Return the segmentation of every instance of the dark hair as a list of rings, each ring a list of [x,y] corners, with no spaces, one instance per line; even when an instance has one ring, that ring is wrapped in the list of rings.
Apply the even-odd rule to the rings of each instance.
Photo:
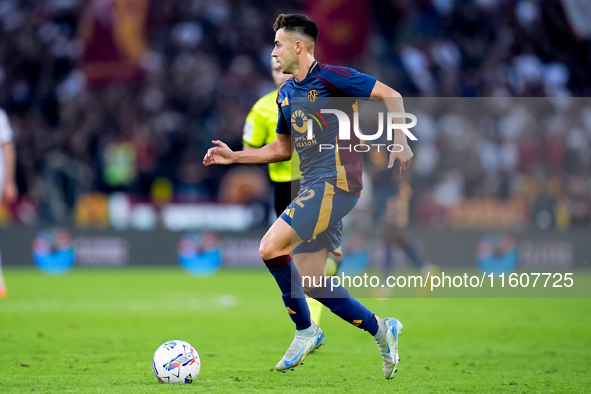
[[[319,33],[319,29],[316,23],[310,18],[306,15],[294,14],[280,14],[277,18],[273,26],[274,31],[276,32],[283,27],[287,31],[295,31],[310,38],[315,42],[316,42]]]

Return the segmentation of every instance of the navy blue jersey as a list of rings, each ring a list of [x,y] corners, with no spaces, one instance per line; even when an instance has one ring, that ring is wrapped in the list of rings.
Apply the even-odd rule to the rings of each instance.
[[[350,148],[360,142],[351,132],[351,140],[339,141],[338,116],[331,114],[321,114],[321,109],[339,109],[347,114],[352,124],[353,114],[357,107],[355,97],[369,98],[377,80],[353,69],[322,64],[314,60],[304,80],[298,82],[294,79],[287,80],[279,90],[277,100],[279,115],[276,132],[282,134],[291,134],[292,142],[300,158],[300,170],[302,174],[302,189],[324,181],[330,182],[340,189],[359,195],[362,188],[362,155]],[[313,119],[315,124],[313,139],[307,139],[307,119]],[[321,149],[319,147],[332,145],[335,149]]]

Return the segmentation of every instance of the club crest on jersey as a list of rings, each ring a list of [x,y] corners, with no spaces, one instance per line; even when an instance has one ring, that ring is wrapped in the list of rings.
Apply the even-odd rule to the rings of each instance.
[[[312,89],[308,91],[307,96],[307,100],[311,103],[315,102],[318,97],[318,92],[316,89]]]

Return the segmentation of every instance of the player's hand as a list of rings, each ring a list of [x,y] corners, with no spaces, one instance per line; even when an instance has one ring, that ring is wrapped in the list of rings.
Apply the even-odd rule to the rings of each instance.
[[[218,140],[216,140],[211,142],[217,146],[210,148],[204,158],[203,163],[206,167],[213,164],[224,165],[233,164],[233,156],[234,152],[224,143]]]
[[[4,203],[8,204],[13,202],[16,200],[17,196],[17,191],[16,184],[13,182],[7,182],[7,183],[4,190],[2,195],[0,195],[0,203]]]
[[[394,165],[395,161],[398,159],[400,162],[400,175],[402,175],[408,168],[412,162],[412,159],[414,155],[408,144],[405,144],[400,152],[392,151],[390,155],[388,167],[390,170]]]

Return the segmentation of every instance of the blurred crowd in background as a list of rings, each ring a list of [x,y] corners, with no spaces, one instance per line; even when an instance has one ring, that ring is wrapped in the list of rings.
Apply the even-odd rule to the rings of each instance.
[[[353,67],[383,81],[407,97],[559,97],[549,113],[529,113],[518,106],[506,108],[505,123],[492,122],[468,127],[452,115],[438,118],[424,113],[415,148],[416,158],[407,180],[414,189],[410,215],[422,224],[448,223],[483,225],[512,225],[464,217],[466,212],[490,212],[493,219],[507,213],[524,218],[518,224],[565,228],[574,225],[589,226],[591,207],[591,103],[584,97],[591,96],[591,17],[576,7],[578,0],[290,0],[278,2],[269,0],[87,0],[0,0],[0,106],[8,111],[15,133],[19,201],[0,215],[0,221],[27,224],[50,221],[67,224],[82,218],[94,202],[120,192],[134,201],[160,206],[170,202],[221,202],[246,204],[263,198],[259,181],[266,179],[262,169],[254,166],[248,174],[256,187],[239,184],[235,193],[223,189],[237,182],[223,182],[236,167],[203,167],[201,161],[212,139],[220,139],[240,150],[244,119],[257,98],[274,89],[269,67],[274,35],[272,25],[278,13],[305,12],[319,24],[318,61]],[[369,159],[366,163],[376,186],[391,178],[373,167],[383,162]]]

